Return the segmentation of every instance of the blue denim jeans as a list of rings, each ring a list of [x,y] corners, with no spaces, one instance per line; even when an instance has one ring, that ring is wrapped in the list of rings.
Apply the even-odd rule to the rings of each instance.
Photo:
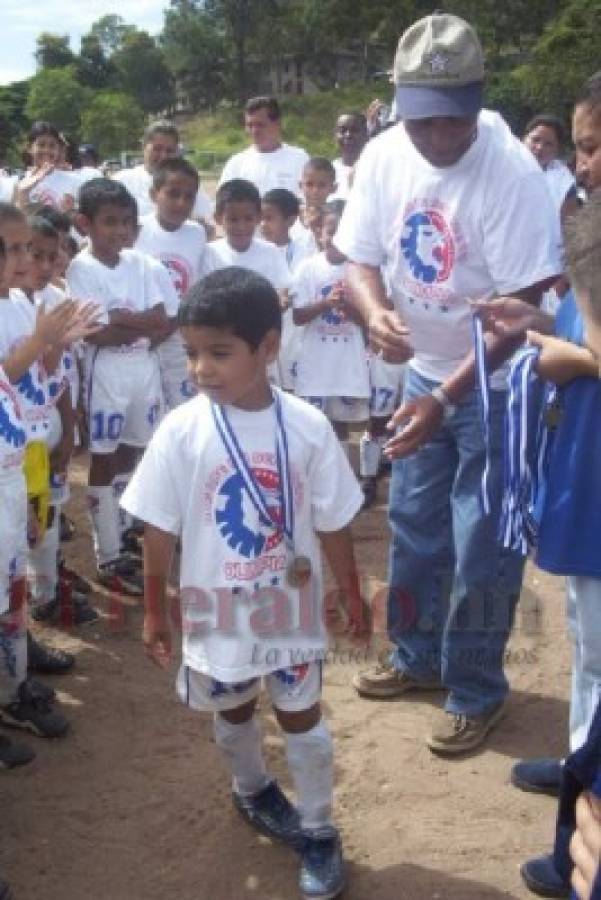
[[[477,715],[492,708],[504,700],[509,687],[503,670],[505,644],[510,633],[522,582],[524,559],[518,554],[504,550],[497,539],[503,481],[503,427],[506,392],[491,392],[490,413],[491,422],[490,515],[484,516],[480,503],[480,486],[485,463],[485,451],[477,391],[469,392],[429,442],[409,458],[394,461],[390,489],[389,515],[392,532],[388,606],[388,632],[396,648],[391,659],[395,667],[421,680],[441,680],[449,692],[446,707],[449,712]],[[405,400],[431,391],[435,383],[420,376],[408,366],[404,394]]]

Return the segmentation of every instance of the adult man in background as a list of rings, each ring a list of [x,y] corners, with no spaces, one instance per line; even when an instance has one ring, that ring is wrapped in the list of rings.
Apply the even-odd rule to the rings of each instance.
[[[513,294],[538,305],[542,291],[559,272],[549,195],[540,169],[498,114],[482,110],[484,59],[477,35],[468,23],[453,15],[435,14],[418,21],[401,36],[395,61],[396,106],[401,122],[366,145],[356,168],[353,187],[335,242],[352,262],[349,276],[356,304],[368,326],[371,343],[391,362],[408,361],[403,403],[392,420],[397,430],[387,448],[394,461],[390,492],[391,545],[388,617],[388,633],[395,647],[388,663],[357,675],[355,686],[361,695],[373,698],[394,697],[410,691],[445,689],[448,693],[445,709],[437,714],[427,743],[432,750],[454,755],[477,747],[502,715],[508,685],[503,671],[504,653],[521,587],[524,559],[502,548],[497,540],[502,484],[502,454],[506,375],[503,364],[516,348],[517,340],[492,335],[488,347],[489,366],[494,372],[490,401],[489,514],[483,514],[481,488],[487,458],[474,375],[470,298]]]

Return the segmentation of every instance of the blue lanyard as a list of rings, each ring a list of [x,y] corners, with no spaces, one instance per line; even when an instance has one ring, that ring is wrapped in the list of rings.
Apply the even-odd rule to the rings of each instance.
[[[288,442],[283,420],[280,395],[278,391],[273,392],[276,423],[276,461],[279,481],[282,516],[281,523],[270,513],[265,496],[249,465],[230,422],[224,407],[211,402],[212,415],[219,434],[234,469],[241,478],[248,497],[258,514],[278,531],[283,531],[289,548],[294,546],[294,512],[292,483],[290,473]]]
[[[481,480],[480,493],[480,504],[484,515],[490,515],[490,495],[489,490],[490,460],[490,390],[489,377],[486,362],[486,351],[483,328],[481,319],[475,314],[472,320],[474,337],[475,357],[476,379],[480,394],[480,408],[485,446],[485,465]]]

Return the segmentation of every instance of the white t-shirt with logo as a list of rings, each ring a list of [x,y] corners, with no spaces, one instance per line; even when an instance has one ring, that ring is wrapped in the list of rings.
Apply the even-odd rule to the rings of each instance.
[[[29,202],[41,205],[48,205],[60,210],[72,207],[77,199],[80,182],[72,172],[63,170],[55,169],[43,178],[29,193]]]
[[[472,349],[472,318],[468,299],[510,294],[562,272],[557,251],[553,212],[543,173],[529,151],[517,140],[499,115],[485,110],[479,115],[477,139],[458,162],[446,168],[433,167],[414,147],[401,122],[367,144],[356,167],[355,180],[334,242],[350,260],[372,266],[386,265],[386,277],[396,309],[409,328],[415,354],[409,363],[421,376],[440,382],[449,376]],[[505,371],[494,374],[491,384],[498,388],[505,386]]]
[[[251,146],[233,156],[226,162],[219,181],[219,185],[236,178],[248,180],[255,185],[261,196],[274,188],[285,188],[300,197],[300,183],[303,169],[310,157],[304,149],[283,143],[276,150],[264,152]]]
[[[156,431],[121,501],[125,510],[160,529],[182,538],[181,575],[183,664],[225,682],[239,682],[288,666],[323,657],[328,644],[323,622],[321,557],[316,531],[333,532],[346,526],[360,509],[363,498],[356,479],[331,427],[323,415],[295,397],[279,392],[287,440],[294,501],[294,553],[311,559],[312,581],[301,591],[288,585],[285,573],[293,557],[280,531],[262,519],[251,502],[215,427],[208,398],[200,395],[168,415]],[[274,405],[254,413],[227,406],[225,413],[276,521],[282,514],[276,458],[276,422]]]
[[[152,174],[141,164],[137,166],[121,170],[112,177],[121,182],[135,198],[138,206],[138,217],[146,216],[154,211],[155,207],[150,194],[153,182]],[[210,220],[213,215],[214,205],[203,189],[199,186],[194,206],[192,212],[193,217],[197,219],[205,218]]]
[[[164,302],[152,260],[146,255],[128,249],[121,251],[119,263],[114,267],[107,266],[95,258],[87,247],[73,259],[66,272],[66,279],[69,295],[75,299],[83,301],[91,300],[100,305],[102,312],[100,320],[104,325],[109,323],[109,312],[116,310],[127,310],[133,312],[143,312]],[[103,351],[129,355],[133,353],[149,352],[149,339],[141,336],[133,344],[116,347],[102,347]],[[87,356],[93,348],[87,345]]]
[[[41,359],[37,359],[14,385],[27,434],[27,441],[40,440],[48,442],[51,438],[51,421],[54,409],[64,386],[64,371],[61,363],[53,374],[48,374]],[[9,297],[0,298],[0,364],[21,344],[35,332],[36,312],[34,305],[22,291],[14,289],[9,292]]]
[[[155,212],[141,218],[139,235],[135,246],[137,250],[154,258],[163,264],[169,272],[177,294],[181,298],[200,277],[206,244],[206,234],[204,228],[197,223],[189,220],[172,232],[161,228]]]
[[[247,250],[240,252],[231,247],[226,238],[222,238],[207,244],[202,269],[203,276],[220,269],[232,266],[242,267],[264,276],[273,286],[277,290],[283,290],[289,287],[291,283],[291,276],[284,258],[279,250],[275,245],[258,238],[253,238]]]
[[[369,398],[370,388],[365,345],[361,328],[334,309],[328,309],[303,327],[305,331],[297,368],[296,390],[299,395],[305,397],[334,397]],[[325,298],[337,284],[344,283],[348,264],[332,265],[321,252],[303,261],[296,274],[293,295],[294,309],[309,306]]]
[[[4,370],[0,365],[0,491],[4,476],[20,472],[22,467],[27,436],[27,430],[21,407],[17,386],[10,383]],[[6,508],[3,512],[3,518],[7,513]],[[0,572],[0,577],[6,573]],[[0,304],[5,301],[0,300]]]

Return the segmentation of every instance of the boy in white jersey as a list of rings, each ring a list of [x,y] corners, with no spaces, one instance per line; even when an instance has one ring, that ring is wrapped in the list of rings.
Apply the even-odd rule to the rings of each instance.
[[[192,708],[215,714],[215,738],[233,774],[233,800],[241,815],[253,826],[301,851],[301,890],[305,897],[336,897],[344,885],[340,839],[332,821],[332,744],[320,710],[321,664],[327,643],[322,617],[322,588],[318,536],[349,609],[349,629],[358,636],[365,633],[349,524],[363,502],[361,492],[328,422],[316,409],[270,385],[266,369],[277,355],[282,316],[276,293],[262,276],[234,267],[210,275],[193,287],[180,308],[180,321],[191,372],[202,394],[169,415],[158,429],[121,502],[129,512],[145,521],[145,600],[144,643],[153,661],[166,666],[172,653],[165,588],[177,537],[182,545],[181,576],[183,663],[178,678],[179,697]],[[285,734],[289,767],[297,793],[299,810],[293,807],[265,769],[255,708],[262,676]]]
[[[304,165],[300,184],[300,188],[303,198],[300,217],[291,230],[291,236],[296,240],[304,243],[309,252],[318,252],[320,248],[320,235],[323,227],[324,211],[329,198],[336,190],[336,175],[334,167],[331,161],[324,157],[313,157]]]
[[[123,248],[131,236],[136,218],[135,200],[121,183],[107,179],[93,179],[82,187],[79,198],[79,223],[91,244],[77,255],[67,271],[67,285],[73,298],[91,298],[103,308],[103,327],[88,340],[85,351],[86,397],[89,427],[90,461],[88,497],[95,542],[99,581],[118,591],[138,596],[142,593],[135,562],[121,552],[121,529],[118,500],[112,483],[133,470],[140,449],[145,447],[158,421],[161,405],[161,388],[158,362],[151,343],[164,332],[167,323],[164,306],[158,292],[150,260],[145,256]]]
[[[199,185],[199,178],[196,169],[188,162],[180,157],[171,157],[161,162],[154,169],[151,197],[155,205],[155,211],[141,218],[136,249],[160,261],[167,269],[180,299],[200,277],[206,242],[205,228],[190,219]],[[157,347],[165,403],[169,410],[191,397],[194,392],[193,386],[187,377],[186,359],[177,325],[177,309],[169,312],[170,329],[165,339]]]
[[[276,246],[284,257],[289,270],[292,276],[304,258],[305,259],[314,252],[304,239],[291,237],[290,231],[298,218],[300,207],[297,197],[291,192],[283,188],[277,188],[265,193],[261,205],[261,231],[264,239]],[[294,325],[291,304],[283,306],[282,334],[278,364],[280,385],[286,389],[294,391],[295,387],[297,365],[304,332],[302,328]]]
[[[359,320],[345,297],[346,260],[332,243],[345,203],[338,200],[326,205],[323,227],[319,237],[324,251],[304,261],[297,272],[294,291],[294,324],[307,326],[298,363],[296,386],[297,393],[322,410],[332,422],[341,441],[348,440],[348,423],[365,422],[369,415],[368,403],[370,389],[364,338]]]

